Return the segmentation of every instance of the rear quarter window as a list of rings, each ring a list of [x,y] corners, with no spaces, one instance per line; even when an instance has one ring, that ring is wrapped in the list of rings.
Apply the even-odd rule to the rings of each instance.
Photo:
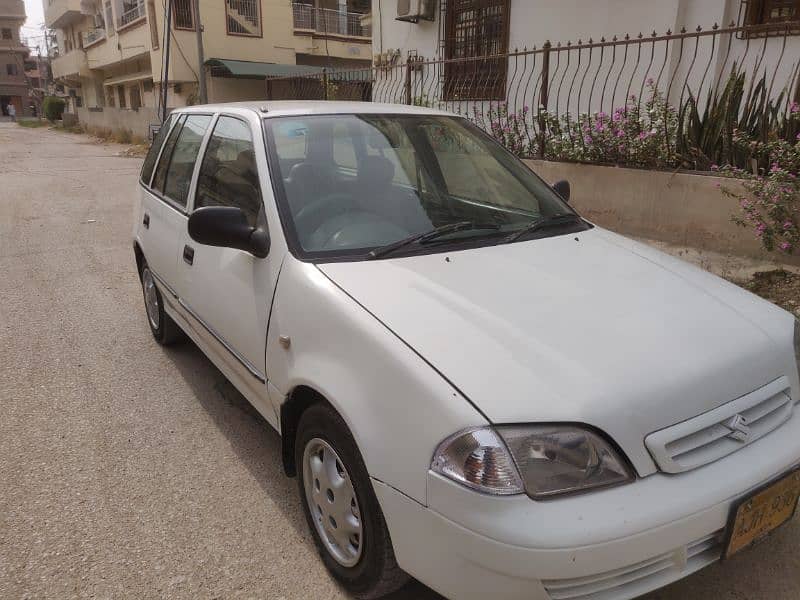
[[[148,186],[150,185],[151,178],[160,149],[175,119],[175,114],[170,114],[165,122],[163,123],[154,139],[152,144],[145,158],[140,177],[141,182]]]

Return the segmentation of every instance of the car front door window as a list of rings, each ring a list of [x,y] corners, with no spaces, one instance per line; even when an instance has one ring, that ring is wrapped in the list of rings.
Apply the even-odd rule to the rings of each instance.
[[[262,208],[262,200],[252,137],[249,125],[240,119],[224,115],[219,117],[208,143],[200,170],[195,201],[195,208],[210,206],[233,206],[242,210],[251,226],[257,226],[258,218]]]

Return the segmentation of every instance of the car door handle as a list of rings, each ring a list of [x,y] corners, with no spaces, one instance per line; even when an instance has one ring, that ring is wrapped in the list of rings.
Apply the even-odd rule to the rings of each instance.
[[[150,218],[148,213],[144,213],[142,221],[143,226],[148,229],[149,229],[150,222]]]
[[[194,256],[194,249],[186,244],[183,249],[183,259],[187,264],[192,265]]]

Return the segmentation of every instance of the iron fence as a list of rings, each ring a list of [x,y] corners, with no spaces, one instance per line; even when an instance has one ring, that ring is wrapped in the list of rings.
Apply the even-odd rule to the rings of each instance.
[[[758,26],[698,27],[693,31],[655,33],[544,45],[499,55],[445,60],[410,57],[405,63],[387,56],[369,69],[328,70],[318,74],[267,79],[267,94],[270,99],[333,99],[399,103],[439,108],[467,116],[522,156],[661,166],[686,166],[703,169],[718,161],[736,162],[734,136],[741,129],[756,139],[766,139],[777,131],[783,136],[796,135],[796,127],[787,125],[798,111],[798,85],[800,81],[800,38],[792,38],[800,22]]]

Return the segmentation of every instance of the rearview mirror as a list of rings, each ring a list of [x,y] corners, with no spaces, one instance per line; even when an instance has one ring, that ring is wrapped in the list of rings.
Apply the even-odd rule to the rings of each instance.
[[[568,181],[564,180],[561,180],[552,185],[552,187],[561,197],[565,202],[569,202],[570,198],[570,185]]]
[[[268,255],[270,244],[269,235],[265,230],[251,226],[248,222],[245,214],[240,208],[232,207],[203,207],[194,211],[188,219],[188,231],[191,238],[198,243],[206,245],[239,249],[250,253],[262,259]]]

